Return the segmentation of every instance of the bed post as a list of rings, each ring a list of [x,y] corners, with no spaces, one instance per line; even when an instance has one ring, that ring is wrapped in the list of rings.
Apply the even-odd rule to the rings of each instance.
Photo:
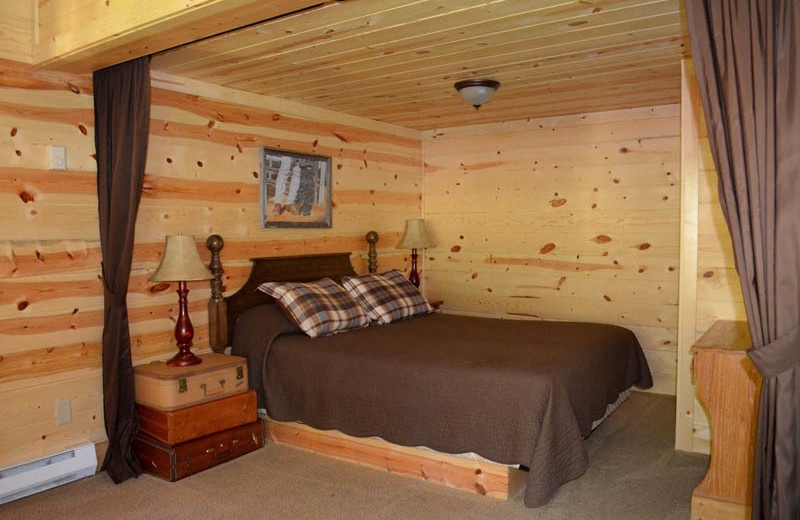
[[[377,273],[377,259],[376,244],[379,239],[378,233],[374,231],[371,231],[366,234],[366,239],[369,244],[368,261],[368,267],[369,273]]]
[[[222,295],[223,291],[222,275],[223,271],[220,259],[220,253],[224,245],[224,242],[221,236],[216,234],[208,237],[206,243],[206,247],[211,251],[211,258],[209,267],[213,277],[211,281],[211,295],[208,306],[209,318],[209,341],[212,351],[222,353],[226,349],[228,337],[227,332],[227,305]]]

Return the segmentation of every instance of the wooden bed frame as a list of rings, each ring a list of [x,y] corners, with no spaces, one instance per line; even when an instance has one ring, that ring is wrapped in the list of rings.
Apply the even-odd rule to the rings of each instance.
[[[423,479],[435,483],[501,499],[511,499],[523,489],[526,475],[524,470],[493,463],[444,454],[423,449],[397,445],[380,439],[353,437],[334,430],[321,431],[299,423],[277,422],[263,415],[265,440],[292,446],[324,455],[399,474]],[[220,255],[225,241],[218,235],[211,235],[205,243],[211,252],[210,268],[214,277],[211,281],[211,297],[209,301],[209,333],[212,350],[222,352],[230,345],[236,319],[245,311],[254,306],[272,302],[272,298],[257,290],[258,285],[266,281],[286,281],[305,282],[327,277],[339,280],[344,276],[356,275],[349,260],[351,253],[340,253],[298,256],[252,258],[252,270],[245,284],[231,296],[223,297],[222,270]],[[377,269],[377,257],[375,246],[379,238],[377,232],[371,231],[365,236],[369,246],[369,271],[373,274]]]

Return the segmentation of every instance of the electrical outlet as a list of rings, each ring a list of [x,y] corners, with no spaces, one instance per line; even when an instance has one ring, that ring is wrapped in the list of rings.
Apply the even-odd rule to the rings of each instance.
[[[61,425],[70,423],[72,422],[71,399],[64,399],[56,402],[56,424],[60,426]]]
[[[66,160],[66,151],[65,147],[51,146],[49,147],[50,157],[50,170],[66,170],[67,165]]]

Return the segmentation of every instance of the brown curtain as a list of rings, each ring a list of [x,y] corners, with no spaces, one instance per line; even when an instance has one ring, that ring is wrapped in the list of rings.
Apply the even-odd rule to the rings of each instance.
[[[104,290],[103,369],[103,383],[106,432],[110,442],[103,466],[116,484],[142,472],[132,450],[132,443],[139,429],[139,422],[134,403],[134,382],[126,298],[134,243],[134,229],[143,181],[148,142],[150,111],[150,87],[149,56],[94,72],[95,141],[98,172],[97,181]]]
[[[749,325],[754,345],[748,354],[764,379],[760,403],[754,473],[753,520],[769,519],[796,520],[800,517],[800,326],[800,142],[800,3],[796,0],[686,0],[693,57],[708,127],[711,148],[719,175],[720,201],[731,233],[737,270],[740,276]]]

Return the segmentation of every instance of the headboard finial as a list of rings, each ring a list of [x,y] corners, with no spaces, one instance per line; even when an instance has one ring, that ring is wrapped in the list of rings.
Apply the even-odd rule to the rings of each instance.
[[[375,231],[371,231],[366,234],[366,239],[369,244],[368,261],[368,265],[369,273],[373,273],[377,272],[377,259],[376,244],[379,239],[379,234]]]
[[[216,352],[223,352],[227,346],[227,322],[226,318],[227,310],[227,306],[223,296],[223,285],[222,280],[223,270],[220,258],[220,253],[224,246],[224,239],[219,235],[215,234],[208,237],[206,241],[206,246],[211,253],[211,257],[209,268],[213,276],[211,283],[211,297],[208,304],[209,318],[209,340],[211,348]]]

